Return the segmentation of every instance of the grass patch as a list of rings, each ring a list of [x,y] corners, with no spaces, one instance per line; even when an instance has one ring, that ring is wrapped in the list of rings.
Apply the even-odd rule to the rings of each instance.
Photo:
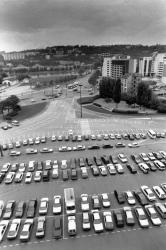
[[[21,107],[21,111],[19,111],[18,115],[13,118],[19,121],[22,121],[26,119],[30,118],[37,115],[42,112],[47,108],[48,104],[48,102],[41,102],[43,103],[38,103],[30,105],[23,106]]]

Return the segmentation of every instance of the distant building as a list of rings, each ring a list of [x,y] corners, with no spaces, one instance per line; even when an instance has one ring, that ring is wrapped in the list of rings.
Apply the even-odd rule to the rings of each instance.
[[[7,61],[18,60],[25,59],[25,53],[23,52],[11,52],[7,53],[3,53],[4,60]]]
[[[133,59],[133,61],[130,60],[130,56],[116,55],[117,56],[109,57],[104,58],[102,70],[102,76],[105,77],[110,77],[116,79],[121,77],[127,73],[135,73],[136,67],[136,63]]]
[[[152,58],[153,57],[140,57],[139,60],[139,72],[138,70],[139,74],[141,74],[143,76],[150,76],[151,74]]]
[[[151,75],[157,77],[162,77],[163,75],[164,70],[164,66],[166,58],[166,53],[162,53],[154,52],[152,56],[152,62]]]
[[[4,66],[5,64],[4,58],[3,55],[0,54],[0,66]]]
[[[129,93],[127,92],[131,91],[131,93],[135,96],[137,92],[137,88],[138,84],[142,81],[142,76],[140,74],[136,73],[134,74],[127,74],[121,77],[121,92],[124,93]]]

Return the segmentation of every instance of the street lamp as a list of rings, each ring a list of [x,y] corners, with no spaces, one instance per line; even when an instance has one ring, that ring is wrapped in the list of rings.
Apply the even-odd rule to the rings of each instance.
[[[81,87],[84,85],[80,84],[78,85],[80,88],[80,101],[81,113],[81,119],[82,117],[82,101],[81,103],[82,99],[81,92]]]

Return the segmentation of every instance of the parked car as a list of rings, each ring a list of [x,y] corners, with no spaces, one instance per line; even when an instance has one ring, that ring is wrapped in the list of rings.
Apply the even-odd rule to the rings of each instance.
[[[124,227],[124,221],[123,214],[121,209],[118,209],[114,210],[113,214],[114,212],[114,216],[115,222],[117,227]]]
[[[124,207],[123,210],[124,210],[125,220],[127,225],[132,226],[135,224],[135,221],[132,209],[131,207]]]
[[[155,208],[159,214],[163,219],[166,219],[166,208],[165,204],[161,203],[157,203],[159,202],[155,203]]]
[[[6,183],[4,184],[8,184],[12,183],[13,180],[15,175],[15,172],[9,172],[6,176],[4,182]]]
[[[125,198],[124,193],[116,190],[114,190],[114,194],[119,204],[124,204],[125,202]]]
[[[157,168],[162,171],[164,171],[166,169],[165,164],[164,165],[161,161],[157,160],[154,160],[154,163]]]
[[[122,165],[118,163],[116,164],[115,165],[116,169],[119,174],[123,174],[124,173],[124,169]]]
[[[68,227],[68,232],[69,236],[75,236],[77,233],[76,218],[74,215],[72,216],[68,216],[68,225],[67,223]]]
[[[81,177],[84,179],[88,178],[88,172],[86,167],[82,167],[81,170]]]
[[[55,214],[61,214],[62,210],[62,203],[61,196],[59,195],[55,195],[53,201],[53,214],[57,215]]]
[[[53,221],[53,238],[58,239],[62,238],[62,220],[60,216],[56,216]]]
[[[93,209],[100,209],[101,207],[100,201],[98,195],[92,195],[91,199],[92,197],[92,203]]]
[[[37,238],[43,238],[45,236],[46,222],[46,217],[44,216],[39,216],[37,219],[37,225],[36,234],[35,234]]]
[[[46,215],[48,211],[48,209],[49,199],[47,198],[43,198],[40,200],[39,211],[39,215]]]
[[[141,171],[145,174],[147,174],[148,173],[150,169],[148,165],[146,163],[142,162],[143,163],[139,163],[138,165]]]
[[[7,239],[12,240],[10,239],[15,239],[17,237],[21,222],[21,219],[13,219],[10,225],[7,236]]]
[[[128,159],[127,161],[127,157],[123,154],[122,153],[118,154],[118,156],[119,160],[123,163],[127,163]]]
[[[85,232],[86,231],[91,229],[90,216],[88,212],[83,212],[82,215],[82,228]]]
[[[33,219],[26,219],[24,222],[22,229],[20,233],[20,240],[23,241],[27,241],[29,240],[31,235],[32,229],[34,223]]]
[[[32,173],[31,172],[27,172],[25,176],[25,183],[29,183],[27,184],[31,183],[32,179]]]
[[[33,218],[35,215],[36,210],[37,206],[37,199],[33,199],[29,201],[27,205],[26,217],[29,218]]]
[[[142,207],[140,206],[136,206],[135,209],[135,213],[139,223],[142,228],[146,228],[149,227],[149,222],[147,217]]]
[[[160,226],[162,224],[161,220],[158,215],[153,205],[147,205],[146,204],[145,209],[153,225],[158,226]]]
[[[15,217],[18,218],[22,218],[25,210],[26,205],[24,201],[19,201],[17,204],[15,213]]]
[[[92,212],[92,220],[95,233],[99,233],[103,232],[104,229],[102,220],[100,214],[98,210],[94,210],[90,211]]]
[[[81,194],[81,199],[80,206],[81,204],[81,209],[84,213],[84,211],[89,211],[90,207],[88,194]]]
[[[16,183],[20,183],[22,181],[23,177],[23,172],[17,172],[15,176],[14,182]]]
[[[11,218],[14,211],[15,205],[15,201],[13,200],[11,200],[7,202],[3,215],[3,219],[10,219]]]
[[[153,186],[153,190],[158,197],[158,198],[162,200],[166,199],[166,194],[160,186]]]
[[[1,220],[0,223],[0,242],[4,241],[3,240],[3,238],[5,234],[9,224],[9,220]]]
[[[143,204],[143,206],[148,204],[148,202],[145,196],[140,190],[135,190],[137,191],[134,191],[135,196],[138,201],[142,206]]]
[[[148,186],[144,185],[141,186],[141,191],[142,191],[149,201],[155,201],[156,199],[156,197],[153,192]]]
[[[101,201],[104,208],[109,208],[111,205],[109,197],[107,193],[103,193],[102,195],[101,193]]]
[[[136,203],[135,199],[132,192],[131,191],[127,191],[124,193],[127,201],[129,205],[135,205]]]
[[[112,212],[110,211],[103,211],[103,217],[105,230],[108,230],[109,231],[114,229],[114,225]]]
[[[137,173],[137,171],[136,167],[128,163],[127,162],[126,166],[130,172],[130,173],[135,174]]]

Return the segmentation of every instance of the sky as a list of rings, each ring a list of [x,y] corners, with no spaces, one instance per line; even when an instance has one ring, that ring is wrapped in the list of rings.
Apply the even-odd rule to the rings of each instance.
[[[162,44],[166,44],[166,0],[0,0],[0,51],[16,51],[35,48],[44,48],[48,46],[61,45],[72,45],[81,44],[85,45],[120,44],[154,44],[158,43]]]

